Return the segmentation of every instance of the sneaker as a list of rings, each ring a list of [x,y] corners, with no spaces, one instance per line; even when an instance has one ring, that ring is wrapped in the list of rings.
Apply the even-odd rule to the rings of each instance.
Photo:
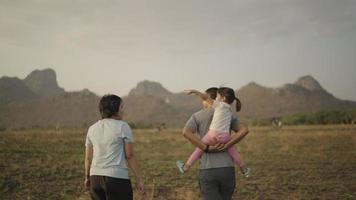
[[[180,160],[179,159],[176,163],[176,165],[181,174],[184,174],[184,162]]]
[[[251,172],[250,168],[246,167],[248,168],[246,168],[242,171],[242,175],[246,178],[248,178],[251,174]]]

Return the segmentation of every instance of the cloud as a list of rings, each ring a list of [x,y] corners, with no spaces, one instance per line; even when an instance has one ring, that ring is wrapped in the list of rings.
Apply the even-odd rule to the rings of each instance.
[[[63,73],[76,67],[86,71],[90,67],[94,77],[97,72],[93,69],[98,66],[106,66],[115,72],[117,66],[129,66],[126,71],[131,71],[136,79],[146,78],[149,76],[161,78],[161,73],[173,80],[176,74],[184,70],[204,71],[208,67],[211,76],[219,72],[217,65],[227,68],[239,68],[246,72],[244,68],[249,68],[251,72],[244,77],[250,81],[260,74],[262,80],[266,74],[255,72],[264,68],[267,73],[272,68],[278,71],[288,65],[284,72],[289,71],[293,75],[296,70],[301,74],[308,68],[314,68],[322,74],[326,71],[321,69],[327,65],[333,67],[330,61],[324,58],[337,57],[338,67],[354,63],[354,56],[350,54],[355,51],[356,13],[356,1],[352,0],[227,0],[223,1],[211,0],[94,0],[0,0],[0,52],[4,55],[0,65],[10,67],[17,66],[20,72],[23,66],[52,65],[62,67]],[[78,84],[71,77],[67,76],[68,84]],[[274,85],[277,81],[284,83],[279,76],[272,78]],[[329,56],[327,49],[334,49],[335,53]],[[96,83],[91,80],[86,80],[95,87]],[[134,83],[139,80],[129,80]],[[299,68],[294,71],[293,66]]]
[[[158,45],[171,45],[184,48],[186,46],[203,45],[209,41],[217,43],[236,44],[242,41],[267,42],[272,39],[292,35],[304,34],[312,36],[326,37],[356,29],[356,2],[349,0],[266,0],[219,1],[211,0],[190,1],[186,0],[176,1],[159,0],[141,1],[50,1],[28,0],[26,1],[1,1],[0,6],[0,24],[2,28],[0,39],[25,44],[32,45],[40,40],[44,40],[51,45],[64,44],[80,45],[84,48],[95,48],[125,47],[130,48],[135,46],[152,45],[152,40]]]

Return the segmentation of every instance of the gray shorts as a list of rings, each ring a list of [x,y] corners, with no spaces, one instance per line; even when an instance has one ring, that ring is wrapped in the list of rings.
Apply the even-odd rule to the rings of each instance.
[[[226,167],[222,168],[204,169],[199,171],[199,183],[201,192],[204,200],[231,200],[235,189],[236,184],[235,177],[235,171],[234,167]]]

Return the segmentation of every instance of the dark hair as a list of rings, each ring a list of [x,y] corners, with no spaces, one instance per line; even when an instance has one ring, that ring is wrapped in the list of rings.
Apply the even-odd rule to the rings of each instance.
[[[107,94],[102,97],[99,103],[99,108],[102,119],[106,118],[110,118],[113,116],[117,115],[119,111],[122,100],[120,97],[112,94]]]
[[[235,93],[233,89],[226,87],[221,87],[219,88],[218,89],[218,93],[221,97],[225,97],[225,102],[229,104],[233,103],[236,99],[236,110],[238,113],[241,109],[241,102],[235,95]]]
[[[239,112],[241,110],[242,104],[240,100],[238,100],[240,99],[236,97],[235,101],[236,99],[236,105],[235,103],[236,109],[236,111]]]
[[[215,100],[217,96],[217,94],[218,88],[216,87],[213,87],[209,88],[204,92],[210,96],[210,98]]]

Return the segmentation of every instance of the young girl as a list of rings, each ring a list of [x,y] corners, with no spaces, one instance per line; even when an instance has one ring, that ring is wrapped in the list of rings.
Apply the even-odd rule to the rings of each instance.
[[[210,125],[208,133],[202,138],[202,142],[207,145],[206,149],[204,151],[197,147],[185,164],[181,161],[177,161],[177,166],[180,172],[183,173],[189,170],[196,161],[201,157],[204,152],[208,152],[209,148],[209,145],[214,145],[218,143],[227,143],[231,139],[230,134],[230,125],[232,117],[232,109],[231,105],[236,99],[236,112],[240,111],[241,107],[241,104],[239,100],[235,95],[235,93],[233,89],[225,87],[218,88],[218,95],[216,100],[211,99],[208,95],[200,92],[196,90],[189,90],[185,91],[187,95],[193,94],[198,95],[201,99],[209,104],[214,109],[214,113],[212,121]],[[242,173],[246,177],[248,177],[250,173],[250,169],[246,167],[239,154],[233,146],[228,149],[228,153],[229,153],[233,159],[234,163],[238,165]]]

